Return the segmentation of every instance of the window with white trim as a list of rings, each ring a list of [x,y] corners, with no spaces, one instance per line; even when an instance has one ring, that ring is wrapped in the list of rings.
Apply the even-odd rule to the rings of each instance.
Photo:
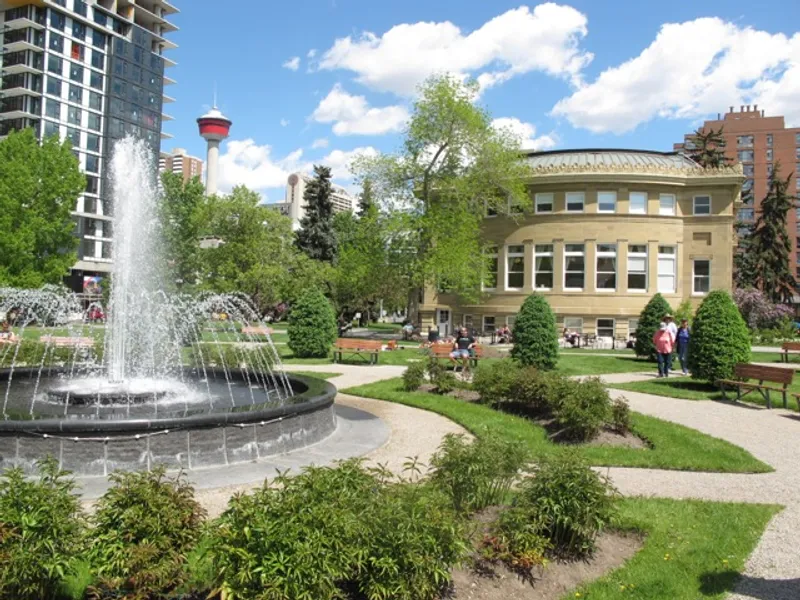
[[[612,213],[616,212],[616,205],[617,195],[615,191],[599,191],[597,195],[598,199],[598,213]]]
[[[701,196],[695,196],[693,200],[693,214],[696,216],[707,216],[711,214],[711,197],[706,195]]]
[[[525,260],[525,249],[524,245],[507,246],[506,290],[519,290],[523,288],[524,284]]]
[[[639,320],[638,318],[628,319],[628,333],[629,337],[634,336],[638,328]]]
[[[584,212],[585,196],[585,192],[566,192],[566,212]]]
[[[628,266],[628,291],[639,292],[647,292],[648,250],[647,245],[630,244],[628,248],[627,264]]]
[[[580,291],[584,289],[585,267],[585,248],[583,244],[566,244],[564,256],[564,290]]]
[[[491,333],[495,331],[496,327],[496,320],[495,316],[483,316],[483,329],[484,333]]]
[[[673,194],[660,194],[659,199],[659,214],[662,216],[676,216],[676,196]]]
[[[535,196],[535,213],[537,214],[553,212],[554,202],[554,193],[537,193]]]
[[[579,333],[579,334],[583,332],[583,319],[579,317],[564,317],[564,328],[570,331],[570,332]]]
[[[646,192],[629,192],[629,214],[647,214],[647,206],[648,196]]]
[[[612,291],[616,290],[617,249],[616,245],[612,244],[597,244],[596,251],[596,287],[597,291]]]
[[[535,276],[534,289],[539,290],[549,290],[553,288],[554,274],[553,244],[537,244],[535,247]]]
[[[693,261],[693,294],[702,295],[709,293],[710,289],[710,260],[706,259],[697,259]]]
[[[598,318],[596,322],[596,333],[597,337],[613,338],[615,334],[615,320],[612,318]]]
[[[485,267],[486,271],[483,279],[482,286],[484,290],[493,290],[497,288],[498,270],[498,248],[495,246],[491,246],[486,249],[484,254],[485,258]]]
[[[658,293],[675,293],[676,289],[676,282],[677,248],[673,246],[658,246]]]

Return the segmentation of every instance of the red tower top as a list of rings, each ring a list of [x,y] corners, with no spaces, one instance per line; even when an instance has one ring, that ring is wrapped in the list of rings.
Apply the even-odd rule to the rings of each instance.
[[[208,113],[197,119],[198,124],[201,137],[209,141],[221,141],[229,137],[229,132],[233,122],[229,119],[215,106]]]

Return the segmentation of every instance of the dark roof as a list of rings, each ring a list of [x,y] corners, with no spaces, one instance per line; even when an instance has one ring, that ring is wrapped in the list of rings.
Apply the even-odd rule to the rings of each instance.
[[[685,155],[679,152],[666,152],[625,149],[576,149],[572,150],[559,150],[540,152],[531,151],[527,153],[526,162],[534,168],[552,168],[574,166],[588,166],[592,165],[601,166],[620,167],[629,166],[640,167],[689,168],[697,168],[697,164]]]

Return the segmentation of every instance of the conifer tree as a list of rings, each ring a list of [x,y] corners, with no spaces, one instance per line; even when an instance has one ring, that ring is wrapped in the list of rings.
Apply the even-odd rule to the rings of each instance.
[[[545,296],[534,293],[525,300],[517,316],[513,329],[513,345],[510,356],[525,366],[533,366],[539,369],[550,370],[555,368],[558,360],[558,336],[555,316]]]
[[[307,184],[304,193],[305,215],[301,221],[301,227],[296,236],[296,246],[311,258],[324,261],[331,261],[335,258],[336,250],[336,244],[333,226],[333,206],[331,200],[331,168],[320,165],[314,165],[314,177]]]
[[[376,205],[373,195],[373,187],[370,179],[365,179],[362,185],[362,189],[358,203],[359,215],[363,216],[372,212]]]
[[[637,356],[645,357],[652,361],[656,361],[656,353],[653,341],[653,336],[662,321],[664,316],[672,312],[670,306],[660,293],[656,293],[641,312],[636,332],[635,352]]]
[[[696,130],[693,135],[688,138],[692,146],[687,148],[689,157],[704,168],[719,168],[727,165],[732,161],[725,154],[726,143],[723,133],[723,129],[715,130],[711,127],[707,132],[702,129]]]

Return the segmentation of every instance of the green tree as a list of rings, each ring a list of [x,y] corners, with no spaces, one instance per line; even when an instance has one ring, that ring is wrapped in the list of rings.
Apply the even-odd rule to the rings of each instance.
[[[682,320],[687,320],[691,326],[691,324],[693,319],[694,311],[691,301],[688,299],[684,299],[681,303],[676,310],[675,317],[675,322],[679,325]]]
[[[59,284],[75,263],[78,238],[74,236],[75,224],[70,213],[75,209],[78,196],[85,189],[86,181],[68,142],[62,142],[55,136],[46,139],[40,144],[30,128],[12,133],[0,143],[0,232],[0,285],[28,288],[39,287],[46,283]]]
[[[445,75],[430,78],[421,86],[405,136],[402,148],[398,153],[358,158],[352,166],[360,182],[370,180],[372,193],[381,200],[386,211],[398,210],[404,212],[406,228],[402,238],[415,245],[417,251],[404,256],[415,289],[435,281],[447,281],[453,291],[465,298],[478,299],[480,292],[480,276],[483,265],[481,254],[481,222],[487,208],[507,215],[509,203],[525,208],[531,203],[524,183],[528,170],[521,158],[520,141],[510,131],[494,129],[489,113],[475,104],[479,84],[473,81],[463,83],[457,78]]]
[[[372,183],[370,179],[365,179],[362,183],[362,190],[359,196],[359,202],[358,207],[359,211],[359,215],[369,214],[377,206],[373,196]]]
[[[762,201],[759,215],[756,221],[749,249],[754,261],[757,287],[774,302],[791,303],[796,284],[790,265],[790,259],[792,248],[786,225],[788,213],[794,208],[797,197],[789,193],[791,174],[783,180],[780,176],[780,163],[776,163],[766,197]]]
[[[326,261],[332,261],[336,254],[336,246],[333,228],[333,206],[331,200],[331,168],[315,164],[314,169],[314,177],[307,184],[304,193],[305,215],[301,221],[301,229],[297,232],[296,241],[297,247],[304,252],[311,258]]]
[[[546,298],[539,294],[534,293],[525,300],[516,318],[512,332],[513,340],[513,346],[511,350],[511,356],[523,365],[548,370],[554,369],[558,360],[558,335],[555,316]]]
[[[731,160],[725,156],[726,142],[723,133],[723,129],[721,126],[720,129],[715,131],[712,127],[707,130],[699,129],[695,131],[693,135],[689,137],[690,144],[687,146],[688,156],[704,168],[720,168],[730,164]]]
[[[161,214],[161,223],[166,254],[172,277],[179,288],[195,283],[199,269],[201,220],[205,199],[205,189],[199,178],[195,177],[185,183],[180,175],[167,172],[162,175],[163,192],[160,206]]]
[[[289,338],[288,346],[297,358],[322,358],[327,357],[333,342],[337,339],[338,331],[334,311],[328,299],[318,290],[309,290],[296,301],[292,307],[287,331]]]
[[[653,343],[653,337],[665,315],[671,313],[672,311],[670,306],[660,293],[656,293],[651,299],[640,314],[639,320],[636,332],[635,352],[637,356],[645,357],[652,361],[656,361],[656,354],[655,347]]]
[[[747,326],[731,296],[726,291],[714,290],[706,297],[698,309],[693,324],[692,334],[689,347],[689,367],[693,378],[713,383],[720,379],[731,379],[734,374],[734,368],[737,363],[747,363],[750,359],[750,336]]]

